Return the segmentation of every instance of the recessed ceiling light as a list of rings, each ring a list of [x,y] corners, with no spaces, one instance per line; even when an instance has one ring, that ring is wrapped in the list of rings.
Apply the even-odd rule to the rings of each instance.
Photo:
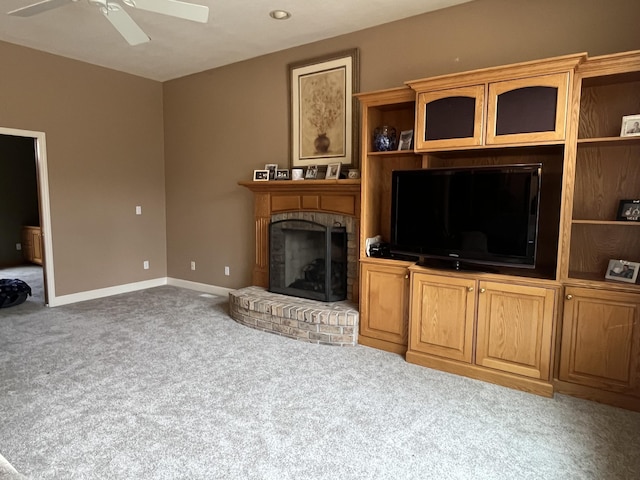
[[[270,17],[277,20],[285,20],[290,18],[292,14],[288,12],[283,10],[274,10],[269,13]]]

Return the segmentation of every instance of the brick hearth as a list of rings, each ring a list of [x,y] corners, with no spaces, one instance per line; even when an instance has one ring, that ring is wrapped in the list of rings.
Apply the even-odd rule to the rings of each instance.
[[[272,293],[262,287],[252,286],[230,292],[230,314],[235,321],[249,327],[287,337],[311,343],[344,346],[352,346],[357,344],[359,314],[356,305],[349,301],[331,302],[323,302]]]

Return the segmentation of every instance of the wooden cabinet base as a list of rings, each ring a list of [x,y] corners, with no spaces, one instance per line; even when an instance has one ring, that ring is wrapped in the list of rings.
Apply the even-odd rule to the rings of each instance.
[[[551,398],[554,392],[553,387],[551,383],[519,376],[482,367],[475,365],[463,364],[459,362],[429,355],[418,352],[407,351],[406,356],[407,362],[413,363],[418,365],[472,378],[519,390]]]
[[[358,344],[394,353],[402,355],[406,355],[405,354],[407,350],[407,345],[402,345],[387,341],[368,337],[360,335],[358,338]]]
[[[564,394],[617,407],[634,411],[640,412],[640,397],[631,396],[607,391],[591,387],[579,385],[559,380],[554,380],[554,389],[556,393]]]
[[[27,261],[38,265],[42,265],[43,259],[42,232],[40,227],[32,226],[24,226],[22,230],[22,236],[23,258]]]

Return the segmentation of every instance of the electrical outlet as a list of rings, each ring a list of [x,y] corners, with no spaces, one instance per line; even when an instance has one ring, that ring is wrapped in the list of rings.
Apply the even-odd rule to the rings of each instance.
[[[146,270],[150,269],[149,268],[149,262],[150,261],[147,260],[143,261],[143,268]]]
[[[20,251],[21,249],[22,251],[22,247],[21,243],[16,243],[16,250]]]
[[[230,274],[230,268],[229,266],[225,266],[224,269],[225,276],[229,276]]]
[[[191,270],[195,271],[196,269],[196,262],[194,261],[192,261],[190,262],[191,266]]]

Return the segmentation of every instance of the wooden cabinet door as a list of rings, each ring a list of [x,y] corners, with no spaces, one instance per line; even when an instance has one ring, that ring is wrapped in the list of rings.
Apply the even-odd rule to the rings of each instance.
[[[415,351],[470,363],[472,362],[473,347],[473,331],[475,311],[475,280],[420,273],[412,273],[411,280],[411,300],[409,349]]]
[[[477,336],[476,351],[476,364],[486,367],[548,381],[550,375],[552,333],[555,305],[555,289],[483,281],[479,283]]]
[[[565,139],[567,108],[569,73],[554,74],[490,83],[488,89],[486,145],[516,143],[560,141]]]
[[[482,145],[483,137],[484,103],[485,89],[484,84],[472,86],[431,92],[418,93],[418,98],[416,119],[415,150],[421,151]]]
[[[22,228],[22,242],[23,258],[30,262],[42,265],[43,259],[43,253],[41,229],[40,227],[26,226]]]
[[[561,345],[559,379],[614,392],[632,394],[640,396],[640,295],[583,288],[575,288],[567,287],[565,299]]]
[[[360,323],[359,335],[407,346],[408,312],[409,287],[408,272],[406,266],[380,265],[362,263],[360,280],[361,284]]]
[[[33,239],[29,227],[23,227],[21,236],[23,257],[26,261],[31,262],[33,261]]]
[[[42,247],[42,237],[40,228],[35,228],[30,230],[30,235],[32,239],[33,252],[32,261],[37,264],[42,265],[43,258]]]

